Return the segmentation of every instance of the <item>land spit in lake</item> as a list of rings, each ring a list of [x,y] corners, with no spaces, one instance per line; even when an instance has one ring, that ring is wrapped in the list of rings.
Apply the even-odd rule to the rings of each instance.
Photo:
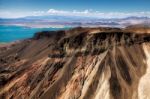
[[[7,46],[0,47],[0,98],[5,99],[18,99],[22,98],[25,99],[150,99],[150,88],[149,83],[150,85],[150,35],[149,28],[144,28],[129,27],[124,29],[116,28],[104,28],[100,27],[96,28],[83,28],[79,27],[68,30],[53,31],[41,32],[36,33],[31,39],[26,39],[22,41],[15,43],[11,44]]]

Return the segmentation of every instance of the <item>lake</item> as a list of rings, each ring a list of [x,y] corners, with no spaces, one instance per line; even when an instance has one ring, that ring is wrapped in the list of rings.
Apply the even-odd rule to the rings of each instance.
[[[67,27],[63,28],[32,28],[20,26],[12,26],[0,25],[0,43],[6,43],[18,40],[20,40],[33,37],[33,36],[36,32],[45,31],[60,30],[64,29],[68,29]]]

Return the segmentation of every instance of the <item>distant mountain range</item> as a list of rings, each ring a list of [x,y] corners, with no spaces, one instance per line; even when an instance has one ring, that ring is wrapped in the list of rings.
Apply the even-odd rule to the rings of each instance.
[[[103,18],[88,17],[82,16],[66,16],[54,15],[50,15],[48,16],[29,16],[22,18],[15,18],[11,19],[5,18],[0,18],[0,25],[19,25],[33,27],[43,27],[60,26],[70,26],[74,27],[79,26],[103,26],[120,27],[125,27],[130,25],[141,24],[150,24],[150,18],[148,17],[139,17],[133,16],[125,18],[105,18],[107,19]]]

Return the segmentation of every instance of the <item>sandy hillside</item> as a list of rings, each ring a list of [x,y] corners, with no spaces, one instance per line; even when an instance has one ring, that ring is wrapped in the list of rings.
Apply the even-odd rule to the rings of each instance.
[[[74,28],[74,29],[63,31],[48,31],[37,33],[32,39],[28,39],[15,44],[8,47],[6,46],[0,47],[0,99],[150,99],[150,86],[149,88],[150,80],[150,34],[140,30],[138,34],[135,30],[130,30],[115,28]]]

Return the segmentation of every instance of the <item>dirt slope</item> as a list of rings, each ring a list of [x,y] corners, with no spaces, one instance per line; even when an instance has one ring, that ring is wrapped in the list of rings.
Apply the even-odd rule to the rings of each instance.
[[[61,31],[48,31],[37,33],[32,39],[28,39],[8,46],[1,46],[0,49],[0,99],[150,99],[150,94],[149,96],[150,88],[149,86],[150,82],[150,34],[140,31],[142,33],[130,32],[117,28],[76,28],[71,30]]]

